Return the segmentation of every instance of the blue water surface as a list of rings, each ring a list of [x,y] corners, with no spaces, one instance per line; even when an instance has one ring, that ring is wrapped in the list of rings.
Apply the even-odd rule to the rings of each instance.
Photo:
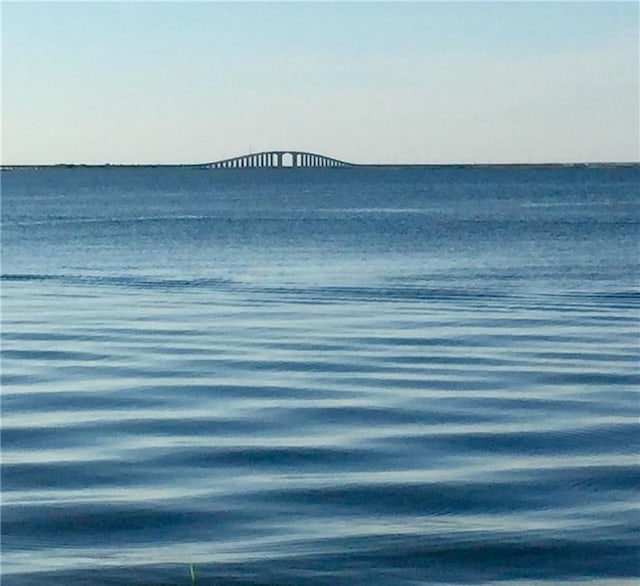
[[[189,585],[189,563],[195,567],[198,585],[395,586],[426,584],[634,584],[640,575],[637,494],[640,478],[638,381],[640,174],[639,167],[493,168],[396,168],[199,170],[186,168],[57,168],[4,171],[2,184],[2,585]]]

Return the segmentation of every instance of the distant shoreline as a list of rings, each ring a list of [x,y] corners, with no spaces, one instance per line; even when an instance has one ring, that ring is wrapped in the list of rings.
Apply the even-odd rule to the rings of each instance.
[[[581,163],[448,163],[432,164],[428,163],[422,164],[412,163],[404,164],[400,163],[374,164],[351,164],[347,167],[341,167],[342,170],[353,168],[387,168],[391,169],[430,168],[493,168],[497,169],[518,168],[599,168],[640,167],[640,162],[583,162]],[[88,164],[61,163],[55,164],[0,165],[0,171],[30,170],[69,169],[136,169],[153,168],[157,169],[166,168],[202,170],[213,171],[244,171],[286,169],[294,169],[295,167],[287,166],[272,168],[266,167],[226,169],[212,169],[208,167],[208,163],[200,164]],[[299,167],[306,170],[326,169],[327,168]]]

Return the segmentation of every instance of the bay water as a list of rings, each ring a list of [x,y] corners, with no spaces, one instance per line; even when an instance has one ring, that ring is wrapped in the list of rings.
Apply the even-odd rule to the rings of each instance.
[[[640,478],[638,400],[640,168],[632,167],[467,167],[203,170],[188,168],[20,168],[2,173],[2,585],[189,584],[192,563],[198,585],[233,585],[604,584],[633,584],[640,575],[637,499]]]

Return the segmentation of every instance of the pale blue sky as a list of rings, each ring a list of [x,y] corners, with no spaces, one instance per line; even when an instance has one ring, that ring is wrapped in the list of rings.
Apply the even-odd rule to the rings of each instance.
[[[2,66],[3,163],[180,163],[203,162],[252,151],[282,148],[308,150],[358,162],[458,163],[462,162],[639,161],[639,11],[637,2],[412,2],[302,2],[296,3],[192,2],[2,2]]]

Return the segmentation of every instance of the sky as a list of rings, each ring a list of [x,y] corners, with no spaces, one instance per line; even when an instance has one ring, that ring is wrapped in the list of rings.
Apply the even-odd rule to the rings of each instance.
[[[639,80],[640,19],[638,2],[511,2],[243,2],[2,2],[2,164],[102,164],[200,163],[262,150],[291,149],[310,151],[358,163],[512,163],[640,161]]]

